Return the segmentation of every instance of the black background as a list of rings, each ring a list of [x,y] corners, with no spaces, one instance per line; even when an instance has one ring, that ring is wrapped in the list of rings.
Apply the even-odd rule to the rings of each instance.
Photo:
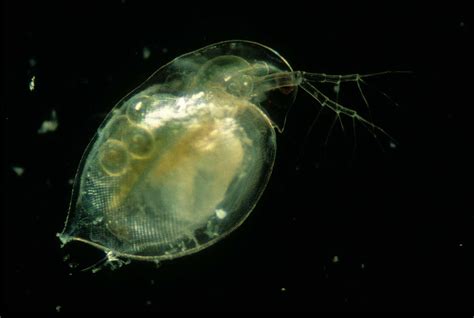
[[[234,1],[217,4],[141,2],[122,1],[54,3],[10,1],[2,5],[2,64],[4,160],[2,219],[2,313],[17,311],[173,311],[234,310],[390,311],[421,310],[473,311],[474,213],[472,206],[471,151],[472,70],[469,65],[473,55],[468,43],[473,34],[467,8],[452,3],[447,7],[440,6],[363,3],[308,4],[295,2],[259,4]],[[272,177],[264,194],[247,221],[228,238],[199,253],[164,263],[158,268],[153,264],[136,262],[114,271],[106,269],[94,274],[79,271],[100,259],[104,253],[77,243],[61,248],[55,234],[62,229],[71,193],[70,183],[85,147],[111,106],[160,66],[179,55],[228,38],[258,41],[277,50],[295,69],[336,74],[376,72],[386,70],[411,70],[413,75],[391,75],[370,79],[367,93],[374,121],[388,131],[399,143],[395,149],[381,133],[377,140],[359,124],[354,138],[350,120],[344,120],[345,134],[337,123],[326,141],[334,114],[323,111],[313,131],[305,136],[320,107],[301,91],[289,115],[285,133],[278,136],[278,153]],[[350,84],[341,86],[340,101],[367,115],[359,94]],[[54,133],[37,134],[42,122],[50,117],[53,108],[58,114],[59,127]],[[377,91],[386,91],[400,106],[394,106]],[[24,174],[18,177],[11,167],[24,166]],[[28,90],[31,76],[36,78],[34,91]],[[147,60],[142,57],[145,47],[152,53]]]

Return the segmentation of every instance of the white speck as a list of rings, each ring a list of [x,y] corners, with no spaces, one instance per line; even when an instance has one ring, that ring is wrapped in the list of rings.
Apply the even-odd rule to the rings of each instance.
[[[68,180],[68,184],[71,185],[73,185],[74,181],[74,179],[72,178]]]
[[[360,265],[361,269],[364,269],[365,268],[365,264],[363,263]]]
[[[56,311],[56,312],[60,312],[60,311],[62,307],[59,305],[55,307]]]
[[[182,111],[186,108],[187,104],[187,99],[183,97],[179,97],[181,98],[178,98],[176,102],[176,106],[178,106],[179,110]]]
[[[396,148],[396,144],[392,142],[390,142],[389,146],[391,146],[389,147],[393,149]]]
[[[463,243],[461,243],[460,242],[459,247],[463,247]]]
[[[149,58],[151,54],[151,52],[149,48],[148,47],[144,47],[143,50],[143,59],[145,59],[145,60]]]
[[[92,223],[95,225],[96,225],[102,222],[103,221],[103,217],[96,217],[98,218],[94,219]]]
[[[167,53],[168,51],[168,49],[167,48],[163,48],[162,51],[162,53]]]
[[[336,84],[333,88],[333,89],[336,94],[339,93],[340,89],[340,84]]]
[[[31,68],[32,67],[36,66],[37,63],[35,59],[34,58],[30,58],[29,60],[29,64]]]
[[[144,106],[142,101],[138,101],[140,102],[136,103],[134,107],[133,107],[136,111],[140,111],[140,109]]]
[[[23,174],[25,169],[22,167],[17,166],[13,166],[12,168],[15,173],[19,176],[23,176],[21,175]]]
[[[154,285],[155,283],[156,282],[152,279],[151,281],[150,279],[150,285]]]
[[[194,94],[191,96],[190,101],[195,101],[199,99],[205,95],[203,91],[200,92],[195,94]]]
[[[215,211],[217,218],[222,219],[226,217],[227,213],[225,210],[221,209],[218,209]]]
[[[150,300],[147,300],[146,303],[146,305],[150,306],[152,303]]]
[[[286,288],[282,287],[284,288],[281,288],[282,293],[283,292],[286,291]]]
[[[35,76],[32,76],[32,77],[29,83],[29,90],[32,91],[35,89]]]
[[[51,117],[51,119],[49,120],[45,120],[42,124],[39,130],[38,129],[38,134],[44,134],[50,132],[52,132],[56,130],[58,126],[58,122],[57,117],[55,110],[52,110]]]
[[[339,262],[339,258],[337,255],[333,257],[332,260],[333,263],[338,263]]]
[[[461,26],[459,27],[464,27],[465,25],[463,21],[461,21],[459,25]]]

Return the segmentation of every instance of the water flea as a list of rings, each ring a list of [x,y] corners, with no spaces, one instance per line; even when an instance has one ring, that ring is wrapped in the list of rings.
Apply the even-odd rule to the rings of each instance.
[[[332,75],[294,70],[286,60],[275,50],[259,43],[238,40],[216,43],[178,57],[160,68],[144,82],[120,100],[109,113],[86,149],[79,166],[64,230],[58,236],[63,244],[73,241],[79,241],[103,250],[106,254],[105,262],[115,268],[122,266],[130,259],[152,261],[159,265],[161,261],[196,253],[211,246],[241,226],[256,205],[270,179],[276,155],[276,134],[284,131],[287,115],[300,89],[313,98],[314,104],[333,113],[335,122],[346,116],[354,125],[364,125],[374,136],[381,135],[391,138],[383,129],[362,116],[351,107],[343,105],[327,96],[318,88],[321,83],[330,83],[339,92],[341,83],[355,84],[361,95],[361,103],[368,104],[362,90],[368,79],[395,72],[384,72],[369,74]],[[57,129],[56,113],[53,111],[51,120],[42,124],[39,134]],[[142,58],[147,59],[151,53],[145,46]],[[340,259],[335,255],[332,260],[336,264]]]

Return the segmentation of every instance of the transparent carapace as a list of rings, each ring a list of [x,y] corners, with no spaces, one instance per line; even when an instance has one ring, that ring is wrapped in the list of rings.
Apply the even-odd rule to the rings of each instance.
[[[118,102],[108,115],[85,151],[76,176],[70,208],[65,228],[59,236],[63,243],[75,240],[84,242],[104,250],[107,254],[125,258],[155,261],[174,258],[199,251],[217,242],[242,224],[256,205],[270,178],[276,154],[276,130],[282,133],[288,111],[300,86],[321,104],[383,132],[380,128],[361,117],[354,111],[331,100],[312,84],[319,82],[363,81],[364,75],[330,75],[293,71],[287,61],[274,50],[258,43],[246,41],[225,41],[182,55],[160,68],[142,84]]]

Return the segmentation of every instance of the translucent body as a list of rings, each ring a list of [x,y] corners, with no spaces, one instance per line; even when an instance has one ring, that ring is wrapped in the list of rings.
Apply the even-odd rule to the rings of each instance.
[[[69,214],[64,230],[59,236],[63,243],[78,240],[105,250],[108,255],[145,260],[170,259],[196,252],[218,241],[237,228],[247,217],[255,206],[266,186],[272,171],[276,150],[275,128],[282,132],[289,108],[295,100],[298,86],[302,88],[321,104],[333,110],[337,115],[344,114],[376,129],[383,130],[362,118],[354,111],[331,100],[318,90],[311,82],[330,82],[338,84],[343,81],[363,82],[360,75],[330,75],[293,71],[289,64],[275,51],[258,43],[243,41],[227,41],[212,45],[181,56],[162,67],[141,85],[125,97],[112,109],[85,152],[76,176]]]
[[[109,114],[88,147],[76,176],[69,218],[64,231],[60,236],[63,241],[80,240],[120,256],[152,260],[167,259],[195,252],[217,241],[240,225],[254,208],[270,177],[276,153],[275,126],[282,127],[286,113],[294,98],[296,90],[272,93],[268,81],[257,81],[272,73],[291,71],[290,66],[274,51],[255,43],[239,41],[216,44],[179,57],[161,68],[143,84],[119,102]],[[264,108],[271,104],[274,121]]]

